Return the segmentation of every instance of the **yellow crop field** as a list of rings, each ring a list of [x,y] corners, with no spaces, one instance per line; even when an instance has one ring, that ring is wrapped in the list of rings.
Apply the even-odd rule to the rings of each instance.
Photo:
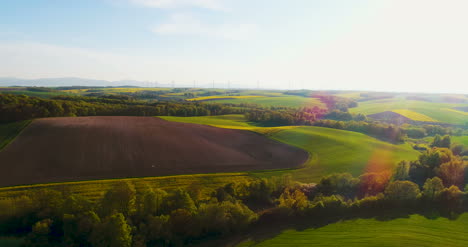
[[[396,110],[392,110],[392,111],[410,119],[415,121],[432,122],[438,122],[438,121],[430,117],[423,114],[419,113],[406,109],[398,109]]]
[[[266,97],[264,96],[258,96],[250,95],[246,95],[244,96],[211,96],[199,97],[188,99],[186,100],[189,101],[195,101],[212,100],[229,99],[240,99],[253,98]]]

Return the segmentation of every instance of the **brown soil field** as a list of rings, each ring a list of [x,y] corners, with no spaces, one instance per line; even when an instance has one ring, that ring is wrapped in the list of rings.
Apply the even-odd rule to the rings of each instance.
[[[203,173],[227,172],[297,167],[308,159],[308,153],[302,150],[270,139],[250,131],[225,129],[202,125],[171,122],[153,117],[66,117],[39,119],[34,121],[6,148],[0,152],[0,186],[54,182],[75,181],[97,179],[154,176]]]

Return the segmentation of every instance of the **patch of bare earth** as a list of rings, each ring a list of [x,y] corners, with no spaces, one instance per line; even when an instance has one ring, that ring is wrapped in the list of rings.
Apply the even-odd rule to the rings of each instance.
[[[6,148],[0,152],[0,186],[53,182],[74,181],[93,179],[135,177],[203,173],[246,171],[295,167],[306,161],[308,154],[302,150],[264,137],[249,131],[225,129],[202,125],[171,122],[152,117],[68,117],[64,118],[51,118],[35,120]]]

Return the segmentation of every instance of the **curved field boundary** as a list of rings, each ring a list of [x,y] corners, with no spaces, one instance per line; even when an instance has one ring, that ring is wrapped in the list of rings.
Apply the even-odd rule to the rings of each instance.
[[[31,122],[30,120],[24,120],[26,121],[13,122],[15,123],[0,124],[0,151],[4,148],[14,140]]]

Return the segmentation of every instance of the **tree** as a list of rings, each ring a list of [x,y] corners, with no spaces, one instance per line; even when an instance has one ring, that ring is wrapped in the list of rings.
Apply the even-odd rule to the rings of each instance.
[[[145,217],[149,215],[158,215],[162,214],[163,210],[163,204],[166,199],[167,194],[164,190],[158,189],[154,190],[148,187],[141,192],[137,194],[136,201],[136,205],[139,217]]]
[[[451,139],[449,135],[447,135],[443,137],[440,143],[440,147],[446,148],[450,148],[451,144]]]
[[[459,213],[464,209],[462,208],[463,202],[463,194],[457,186],[451,186],[448,188],[446,188],[440,192],[440,201],[442,208],[442,210],[444,210],[449,213]]]
[[[439,177],[433,177],[435,178],[430,178],[425,181],[423,188],[423,194],[422,192],[423,197],[429,199],[427,200],[433,201],[438,197],[441,191],[445,188],[442,181]]]
[[[442,164],[437,171],[438,176],[443,180],[445,187],[449,187],[453,185],[460,187],[458,188],[463,188],[464,182],[464,178],[466,165],[462,160],[458,159],[455,159],[448,162]]]
[[[400,181],[409,180],[410,178],[410,165],[408,161],[401,161],[397,166],[397,167],[393,176],[393,180],[397,181],[400,180]]]
[[[358,187],[359,183],[359,179],[355,178],[349,173],[343,173],[339,174],[333,174],[326,176],[322,178],[317,186],[318,191],[322,193],[327,196],[334,195],[334,194],[344,196],[350,198],[354,197]]]
[[[126,221],[124,215],[121,213],[114,213],[106,218],[101,224],[96,227],[92,234],[91,241],[92,245],[98,247],[130,247],[132,242],[131,228]]]
[[[136,193],[135,189],[133,185],[127,182],[119,182],[105,194],[101,204],[102,215],[105,216],[113,214],[116,212],[120,212],[127,216],[134,212],[136,210],[135,207]]]
[[[190,196],[187,191],[186,191],[182,189],[178,189],[176,190],[170,194],[165,201],[164,210],[165,213],[169,213],[173,211],[174,210],[180,209],[184,209],[191,213],[197,210],[195,204]]]
[[[440,147],[441,145],[441,139],[440,135],[436,134],[438,135],[435,135],[435,136],[432,143],[431,142],[431,147]]]
[[[26,242],[26,246],[43,247],[49,246],[51,245],[50,241],[49,237],[50,238],[49,234],[51,233],[51,228],[53,221],[50,219],[45,219],[38,222],[33,225],[31,233],[27,235]]]
[[[389,183],[384,192],[385,198],[393,202],[401,203],[405,203],[415,201],[418,196],[420,192],[418,185],[410,181],[397,181]]]
[[[279,207],[282,207],[289,208],[295,211],[299,211],[303,210],[308,206],[308,202],[307,198],[303,192],[298,189],[295,189],[291,192],[289,188],[286,188],[284,192],[281,195],[279,199]]]
[[[373,196],[374,196],[382,192],[383,192],[389,181],[391,176],[390,172],[374,172],[370,173],[366,173],[360,176],[359,191],[360,197]]]

